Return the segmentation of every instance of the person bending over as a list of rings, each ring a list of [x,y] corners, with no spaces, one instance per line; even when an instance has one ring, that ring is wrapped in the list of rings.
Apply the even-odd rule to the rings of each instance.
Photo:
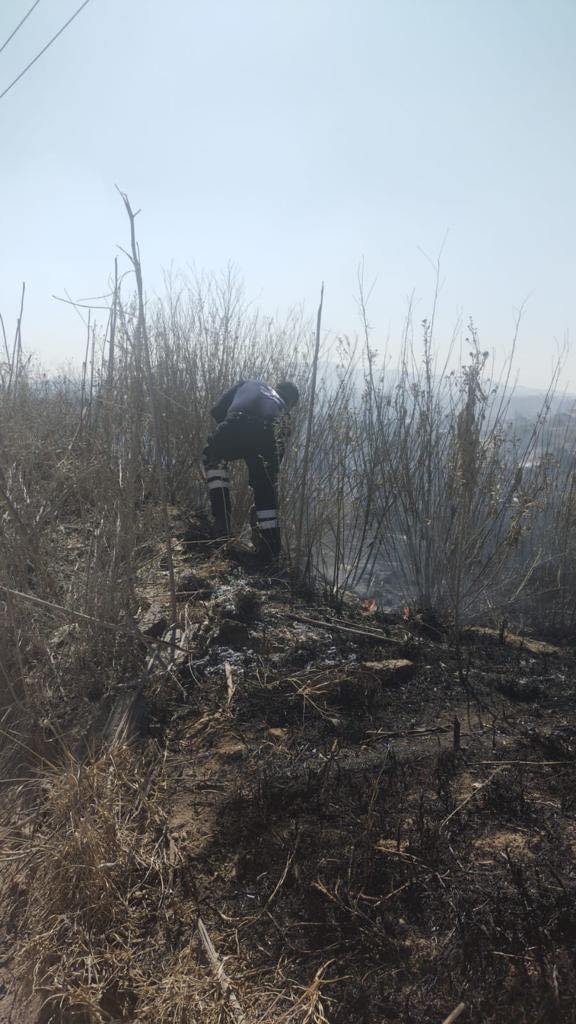
[[[280,463],[283,456],[289,413],[299,400],[298,388],[291,382],[282,382],[273,387],[256,379],[237,383],[221,397],[210,411],[219,426],[209,438],[203,454],[203,462],[216,534],[223,537],[229,536],[231,531],[231,502],[227,462],[243,459],[248,467],[249,483],[253,491],[258,533],[258,546],[265,556],[274,557],[280,554],[281,543],[278,513],[277,479]]]

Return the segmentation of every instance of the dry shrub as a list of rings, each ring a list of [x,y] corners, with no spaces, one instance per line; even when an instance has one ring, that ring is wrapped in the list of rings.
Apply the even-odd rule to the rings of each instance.
[[[363,344],[344,338],[321,352],[311,437],[311,457],[305,465],[304,449],[313,341],[311,327],[296,310],[283,319],[265,317],[250,306],[237,274],[230,268],[223,275],[167,278],[165,297],[146,304],[129,293],[126,279],[116,272],[110,290],[110,319],[102,334],[90,328],[82,377],[38,378],[24,358],[0,395],[0,501],[4,515],[0,573],[14,587],[74,602],[76,609],[120,622],[134,613],[134,568],[139,546],[158,533],[158,511],[167,500],[187,510],[206,503],[200,456],[212,424],[208,409],[222,390],[241,378],[295,379],[303,393],[282,475],[283,523],[287,551],[301,556],[295,570],[310,580],[322,578],[331,597],[339,601],[348,589],[378,592],[381,577],[391,581],[396,601],[442,613],[456,624],[480,614],[499,619],[521,611],[523,618],[537,618],[536,589],[524,583],[538,566],[550,566],[557,577],[547,581],[548,599],[563,606],[550,617],[571,629],[570,576],[560,565],[571,563],[574,443],[568,426],[564,441],[545,433],[558,374],[556,370],[536,421],[520,432],[511,417],[513,353],[500,376],[490,367],[473,324],[465,341],[470,354],[456,371],[439,362],[432,319],[423,323],[421,347],[408,311],[397,372],[374,354],[361,279],[359,303],[364,331]],[[62,532],[72,525],[81,533],[84,547],[73,570],[76,586],[63,590],[60,575]],[[237,531],[247,526],[249,502],[243,466],[233,467]],[[302,537],[298,537],[304,474],[307,482]],[[542,529],[546,516],[557,524],[554,539]],[[145,518],[149,507],[156,507],[157,522]]]

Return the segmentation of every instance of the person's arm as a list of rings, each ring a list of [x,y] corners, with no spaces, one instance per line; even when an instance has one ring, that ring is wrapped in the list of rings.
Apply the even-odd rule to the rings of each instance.
[[[225,420],[231,404],[237,391],[243,382],[240,381],[222,395],[214,406],[210,410],[212,416],[218,424]]]

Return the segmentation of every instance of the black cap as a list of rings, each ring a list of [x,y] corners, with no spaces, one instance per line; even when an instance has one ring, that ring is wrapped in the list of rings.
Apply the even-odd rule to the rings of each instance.
[[[288,381],[279,382],[275,387],[276,391],[288,407],[292,407],[298,403],[300,396],[299,390],[296,385]]]

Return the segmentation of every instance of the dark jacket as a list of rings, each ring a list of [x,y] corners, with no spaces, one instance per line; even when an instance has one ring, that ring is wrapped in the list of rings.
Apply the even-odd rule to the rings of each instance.
[[[239,382],[222,395],[211,411],[212,416],[218,424],[238,413],[243,413],[264,421],[271,421],[275,420],[287,411],[285,403],[272,387],[262,382],[253,380]]]

